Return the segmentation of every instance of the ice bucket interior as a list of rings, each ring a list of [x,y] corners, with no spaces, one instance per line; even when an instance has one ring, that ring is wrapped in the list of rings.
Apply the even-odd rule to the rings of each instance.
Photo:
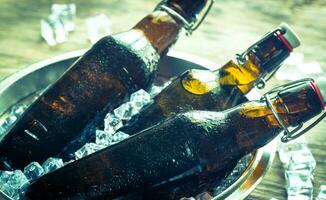
[[[80,50],[45,60],[30,66],[8,77],[0,82],[0,119],[5,118],[6,113],[11,106],[21,102],[32,102],[33,98],[34,97],[61,76],[66,69],[81,55],[86,51]],[[253,153],[250,159],[239,173],[239,176],[234,180],[228,181],[228,185],[225,186],[222,191],[217,194],[211,196],[207,199],[244,199],[256,187],[270,167],[274,157],[276,146],[276,141],[273,142]],[[205,69],[218,69],[217,65],[208,61],[189,55],[178,52],[172,51],[161,60],[159,66],[159,71],[156,82],[161,82],[170,78],[178,75],[190,68]],[[2,194],[0,191],[0,199],[11,199]]]

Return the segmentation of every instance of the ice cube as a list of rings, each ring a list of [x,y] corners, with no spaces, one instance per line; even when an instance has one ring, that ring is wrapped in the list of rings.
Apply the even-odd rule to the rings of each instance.
[[[74,4],[53,4],[51,8],[52,14],[57,16],[62,20],[64,27],[66,31],[73,31],[75,27],[76,8],[76,5]]]
[[[109,138],[110,142],[110,144],[114,144],[119,142],[131,136],[127,134],[122,132],[123,131],[118,131]]]
[[[84,157],[100,150],[106,147],[103,145],[92,143],[86,143],[85,145],[75,152],[75,157],[76,159],[80,159]]]
[[[299,52],[300,53],[296,52],[292,52],[294,53],[291,53],[289,57],[282,63],[285,65],[298,65],[304,62],[304,54]]]
[[[22,104],[19,104],[15,105],[11,108],[10,115],[13,115],[17,117],[21,116],[27,108],[27,106]]]
[[[11,110],[8,116],[0,126],[0,135],[4,133],[17,119],[17,118],[21,116],[26,109],[28,107],[25,105],[16,105],[11,108]]]
[[[63,165],[63,160],[59,158],[53,158],[51,157],[47,159],[42,165],[43,171],[44,169],[44,174],[51,172],[62,167]]]
[[[10,114],[9,115],[6,119],[7,124],[10,126],[17,120],[17,116]]]
[[[105,118],[104,121],[104,131],[110,134],[114,134],[117,130],[123,126],[123,124],[120,118],[116,117],[114,114],[108,113]]]
[[[204,192],[202,193],[198,195],[197,195],[195,199],[198,200],[209,200],[213,199],[213,197],[210,193],[206,192]]]
[[[0,138],[1,136],[1,135],[5,133],[8,127],[7,128],[6,124],[2,123],[0,126]]]
[[[170,85],[172,82],[174,78],[171,78],[171,79],[163,83],[165,84],[162,85],[163,89]]]
[[[17,194],[17,190],[13,188],[9,185],[6,183],[2,184],[0,186],[0,191],[4,193],[6,195],[11,198],[17,199],[18,198],[14,198]]]
[[[4,121],[1,125],[0,128],[0,135],[4,133],[17,119],[18,118],[14,115],[9,115]]]
[[[288,199],[312,199],[313,191],[313,187],[312,180],[311,182],[312,176],[311,171],[307,170],[296,170],[294,171],[290,170],[286,170],[285,174]]]
[[[296,80],[301,78],[302,76],[302,74],[298,68],[298,66],[304,62],[304,54],[302,53],[291,53],[289,57],[285,60],[282,67],[277,71],[275,75],[276,79],[281,80]]]
[[[7,171],[0,171],[0,185],[1,185],[8,182],[9,179],[13,172]]]
[[[96,130],[96,144],[97,144],[105,146],[109,146],[110,142],[110,140],[111,134],[110,134],[105,131],[100,130]]]
[[[302,194],[291,195],[287,197],[287,200],[312,200],[312,198],[310,192],[311,191],[308,191]]]
[[[153,97],[155,96],[162,91],[163,87],[161,86],[153,85],[150,90],[150,96]]]
[[[319,194],[318,195],[316,198],[316,200],[326,200],[326,185],[321,185]]]
[[[28,179],[30,181],[37,179],[39,177],[44,174],[44,171],[42,167],[39,163],[35,162],[33,162],[31,163],[24,168],[24,173],[25,175]]]
[[[323,74],[323,71],[321,67],[319,62],[315,61],[314,62],[306,63],[302,63],[298,65],[298,69],[299,69],[303,76],[308,75],[309,78],[311,76],[316,77]]]
[[[283,66],[277,71],[275,75],[276,79],[281,80],[291,80],[291,81],[300,79],[302,78],[302,74],[299,69],[298,71],[298,66],[294,65],[290,65],[286,66]]]
[[[88,33],[88,37],[92,44],[93,44],[96,42],[101,38],[110,34],[111,34],[111,22],[109,18],[105,15],[103,14],[102,14],[86,19],[86,24]]]
[[[174,78],[171,78],[171,79],[165,82],[161,85],[153,85],[149,91],[149,93],[151,97],[152,98],[162,91],[165,88],[172,83],[172,82]]]
[[[51,15],[48,17],[43,19],[42,18],[40,22],[41,24],[41,35],[46,42],[51,46],[54,46],[60,43],[62,43],[66,41],[68,36],[68,34],[64,26],[64,24],[62,20],[59,16],[55,15]]]
[[[303,53],[302,55],[298,54],[292,55],[292,53],[291,56],[284,63],[284,65],[276,72],[275,77],[279,80],[296,80],[308,77],[316,78],[324,74],[322,69],[319,63],[315,61],[316,62],[304,63],[303,60]]]
[[[25,185],[29,183],[28,179],[25,176],[21,170],[15,170],[9,177],[9,178],[7,182],[7,184],[11,186],[12,188],[19,189],[23,187]]]
[[[293,153],[290,157],[288,165],[287,169],[294,170],[306,169],[311,171],[311,173],[312,173],[316,166],[316,161],[310,151],[306,149],[302,149],[304,150],[297,151]]]
[[[16,170],[11,172],[7,171],[3,171],[0,176],[0,190],[8,196],[12,198],[13,199],[19,199],[19,195],[22,190],[29,184],[29,181],[28,180],[20,170]]]
[[[130,101],[133,105],[134,106],[139,110],[143,107],[151,102],[151,98],[150,94],[145,91],[146,90],[141,89],[136,92],[132,94],[131,93]]]
[[[115,116],[122,120],[127,120],[131,119],[132,116],[138,113],[139,110],[129,102],[128,102],[126,103],[125,103],[121,105],[117,108],[114,111]]]
[[[280,142],[278,146],[278,152],[280,160],[283,164],[285,168],[287,168],[289,164],[291,155],[294,154],[299,151],[309,151],[309,150],[306,139],[302,136],[298,138],[287,143],[284,143]]]

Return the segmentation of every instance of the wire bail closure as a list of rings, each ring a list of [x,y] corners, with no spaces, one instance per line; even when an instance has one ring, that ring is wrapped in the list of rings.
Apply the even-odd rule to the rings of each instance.
[[[166,4],[161,4],[156,7],[155,10],[163,10],[165,11],[173,17],[182,22],[184,27],[187,32],[186,31],[186,35],[191,35],[193,31],[194,31],[199,27],[206,17],[211,9],[215,0],[209,0],[209,3],[206,10],[203,15],[199,18],[197,14],[196,17],[197,18],[193,21],[189,21],[177,12],[171,8],[165,5]]]
[[[280,116],[276,111],[271,101],[270,95],[274,93],[278,93],[286,89],[292,88],[303,84],[307,81],[311,81],[314,82],[314,80],[310,78],[305,78],[307,79],[302,79],[283,85],[272,90],[263,95],[262,99],[265,99],[268,106],[271,110],[274,116],[281,127],[283,128],[284,134],[281,138],[281,141],[285,143],[297,138],[304,134],[316,125],[322,120],[326,117],[326,112],[324,112],[321,116],[308,126],[305,128],[303,128],[303,124],[302,122],[296,127],[291,131],[289,129],[285,124],[283,120]]]
[[[263,42],[265,40],[271,35],[273,35],[277,33],[278,32],[284,32],[282,29],[278,28],[276,28],[276,29],[263,35],[262,38],[250,46],[247,50],[240,54],[237,54],[236,60],[239,65],[242,65],[247,61],[246,56],[249,52],[255,48],[258,44]],[[270,73],[266,74],[265,74],[256,81],[255,85],[258,89],[262,89],[264,88],[266,84],[265,83],[272,78],[277,71],[281,66],[282,65],[277,65]]]

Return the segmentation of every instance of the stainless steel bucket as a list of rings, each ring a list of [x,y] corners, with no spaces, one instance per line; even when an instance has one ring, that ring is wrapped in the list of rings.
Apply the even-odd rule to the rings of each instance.
[[[0,116],[4,116],[10,107],[20,102],[30,99],[57,79],[77,58],[85,52],[84,49],[59,56],[36,63],[8,77],[0,82]],[[214,199],[230,199],[234,200],[239,199],[243,199],[250,194],[261,181],[265,174],[271,166],[275,154],[276,146],[276,140],[255,152],[252,159],[242,172],[239,178],[232,181],[228,187],[222,192],[211,198]],[[161,60],[159,67],[158,80],[163,79],[163,80],[180,74],[189,68],[208,69],[215,69],[219,67],[215,64],[210,62],[196,57],[173,51]],[[0,192],[0,199],[10,199]]]

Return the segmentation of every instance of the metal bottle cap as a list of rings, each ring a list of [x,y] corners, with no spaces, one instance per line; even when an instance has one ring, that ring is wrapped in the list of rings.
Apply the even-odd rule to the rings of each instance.
[[[287,23],[283,22],[278,27],[280,30],[281,28],[282,34],[283,36],[290,45],[292,49],[297,48],[299,45],[300,47],[301,42],[299,37],[295,32]]]

